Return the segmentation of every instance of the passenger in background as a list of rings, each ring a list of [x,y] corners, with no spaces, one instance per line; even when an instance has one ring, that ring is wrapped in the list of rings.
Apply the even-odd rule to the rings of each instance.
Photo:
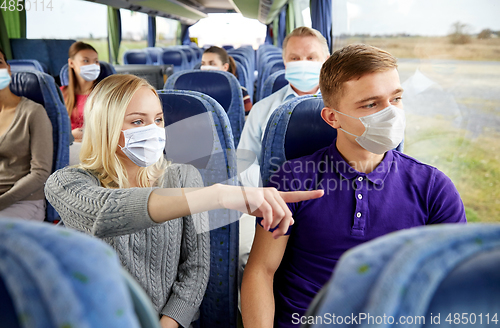
[[[112,75],[101,81],[90,94],[85,109],[85,129],[80,156],[81,164],[56,171],[47,181],[45,189],[46,197],[60,215],[65,225],[103,239],[117,251],[122,263],[141,285],[152,300],[163,327],[189,327],[197,312],[204,295],[209,275],[209,251],[208,216],[206,211],[223,207],[246,212],[251,208],[256,215],[265,215],[264,225],[268,228],[276,226],[280,222],[286,228],[273,235],[283,234],[292,221],[291,215],[284,201],[299,201],[322,196],[322,191],[291,193],[279,193],[273,188],[258,189],[216,184],[204,189],[199,172],[193,166],[168,164],[164,159],[165,135],[162,106],[155,89],[144,80],[132,75]]]
[[[233,58],[229,56],[225,49],[214,46],[212,46],[204,51],[202,58],[200,70],[219,70],[226,71],[233,74],[237,77],[236,64]],[[248,115],[252,107],[252,101],[249,95],[247,89],[241,86],[245,110],[245,114]]]
[[[74,42],[69,49],[68,68],[69,82],[68,86],[61,87],[65,102],[66,107],[71,121],[72,134],[76,142],[81,142],[83,135],[83,127],[84,119],[83,112],[85,104],[90,93],[95,84],[100,72],[100,68],[97,51],[89,44],[82,42]]]
[[[338,136],[331,145],[308,156],[288,161],[270,178],[270,185],[283,191],[304,190],[320,188],[325,189],[325,196],[319,199],[289,205],[295,219],[286,236],[276,240],[258,225],[242,284],[242,315],[245,328],[288,327],[300,327],[300,322],[315,295],[330,278],[338,260],[346,250],[391,232],[423,225],[466,222],[465,210],[459,194],[452,182],[444,173],[393,149],[403,140],[405,121],[402,98],[403,90],[400,83],[396,59],[386,51],[368,45],[350,45],[335,52],[324,64],[321,70],[320,85],[325,106],[321,114],[324,121],[337,131]]]
[[[5,53],[0,49],[0,218],[17,218],[41,221],[45,220],[45,200],[43,190],[44,184],[51,172],[53,156],[52,126],[45,110],[41,105],[23,97],[19,97],[12,93],[9,87],[11,80],[11,73],[10,66],[6,61]]]

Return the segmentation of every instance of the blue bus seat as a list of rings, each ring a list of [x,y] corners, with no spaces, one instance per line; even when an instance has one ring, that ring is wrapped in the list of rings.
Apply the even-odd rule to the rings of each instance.
[[[52,172],[69,165],[69,148],[70,120],[59,89],[56,85],[54,79],[47,74],[35,71],[13,73],[10,88],[13,93],[19,96],[23,96],[42,105],[45,109],[52,124],[54,149]],[[47,220],[51,222],[59,218],[59,215],[51,205],[47,202]]]
[[[227,45],[224,45],[221,47],[227,51],[228,50],[234,49],[234,46],[233,45],[225,44]]]
[[[167,47],[169,48],[164,48],[160,58],[160,64],[173,65],[174,69],[174,73],[186,70],[190,68],[188,60],[185,52],[180,49],[172,47]]]
[[[22,327],[124,327],[135,328],[140,327],[139,321],[134,311],[134,307],[127,284],[122,277],[123,273],[118,256],[110,246],[98,239],[76,231],[57,227],[45,223],[21,221],[14,219],[1,219],[0,224],[0,275],[8,293],[3,293],[2,303],[10,300],[14,306],[16,315]],[[151,303],[147,298],[145,306],[155,313]],[[158,316],[154,315],[156,324],[147,327],[159,327]],[[7,311],[2,307],[0,312]]]
[[[146,51],[150,58],[152,64],[155,65],[159,65],[161,53],[163,52],[163,49],[159,47],[148,47],[143,50]]]
[[[39,61],[42,67],[47,67],[43,70],[54,77],[57,77],[62,67],[67,64],[69,47],[77,40],[68,39],[70,40],[42,39],[10,39],[13,57],[15,59],[34,59]]]
[[[116,74],[116,71],[113,65],[103,61],[99,61],[100,67],[100,73],[97,79],[98,83],[99,82],[110,75],[115,74]],[[69,84],[68,65],[68,63],[61,68],[61,71],[59,75],[60,76],[61,86],[66,86]]]
[[[247,89],[249,94],[253,99],[254,88],[254,84],[253,73],[249,60],[245,55],[238,53],[233,53],[233,52],[229,54],[235,61],[235,62],[240,63],[245,70],[247,75]]]
[[[387,317],[385,327],[452,327],[457,325],[453,313],[460,313],[459,326],[475,326],[469,322],[470,314],[475,314],[475,324],[484,327],[495,327],[495,323],[485,317],[486,313],[497,313],[500,305],[500,224],[440,224],[412,228],[385,235],[351,249],[340,258],[332,278],[322,289],[311,304],[306,315],[319,316],[329,313],[343,318],[362,313],[369,314],[373,317]],[[331,327],[323,323],[311,324],[302,327]],[[397,321],[402,317],[406,319],[411,317],[412,321],[402,325]],[[358,327],[368,327],[374,324],[366,319]],[[462,313],[466,313],[468,325],[462,321]],[[344,323],[335,326],[344,327],[352,326]],[[446,321],[447,316],[451,313],[451,322]],[[480,324],[479,314],[484,314]],[[440,325],[435,321],[440,317]]]
[[[280,70],[273,73],[266,79],[262,88],[261,93],[260,99],[263,99],[269,96],[280,89],[289,84],[288,80],[285,79],[285,70]]]
[[[45,72],[44,69],[38,60],[32,59],[31,60],[27,59],[15,59],[13,60],[9,60],[7,61],[8,63],[11,67],[11,72],[13,73],[17,72],[30,71],[35,70],[41,72]]]
[[[248,83],[247,72],[241,63],[235,61],[236,69],[236,73],[238,81],[240,84],[242,86],[248,89],[247,86]]]
[[[234,139],[235,145],[237,148],[245,120],[244,108],[241,87],[238,81],[234,75],[230,73],[221,71],[211,71],[191,70],[182,72],[175,73],[167,79],[164,89],[185,90],[197,91],[208,95],[216,100],[225,110],[229,119]]]
[[[123,58],[124,65],[133,64],[151,65],[153,64],[149,55],[147,51],[142,49],[136,49],[132,50],[129,50],[124,53]]]
[[[188,69],[192,69],[195,65],[197,62],[197,55],[195,51],[191,46],[185,45],[181,45],[177,46],[170,47],[179,49],[185,53],[187,59],[188,65]]]
[[[257,96],[260,97],[262,92],[263,85],[266,80],[271,74],[280,70],[284,70],[285,68],[284,63],[282,59],[274,59],[265,64],[262,71],[259,71],[259,74],[257,88]],[[258,101],[262,98],[257,98],[256,101]]]
[[[262,181],[264,186],[268,185],[269,179],[277,165],[283,164],[286,160],[290,160],[311,154],[320,149],[330,146],[337,135],[337,131],[325,122],[321,117],[321,111],[324,106],[321,96],[313,95],[308,95],[291,99],[278,107],[271,116],[266,127],[262,143],[261,160],[260,164]]]
[[[209,186],[215,183],[224,183],[237,186],[235,149],[230,124],[224,109],[211,97],[195,91],[175,90],[159,90],[159,95],[162,102],[167,136],[166,158],[174,162],[187,163],[194,165],[200,172],[205,186]],[[209,212],[210,236],[210,274],[207,289],[200,310],[200,319],[194,327],[213,328],[224,327],[237,328],[237,270],[239,242],[239,212],[222,209]],[[200,157],[189,161],[183,160],[183,152],[193,153],[193,148]],[[177,124],[188,118],[192,119],[186,122],[188,129]]]
[[[274,60],[279,60],[281,59],[283,61],[282,53],[280,52],[273,52],[269,53],[266,53],[262,55],[260,64],[258,68],[259,74],[264,70],[266,64]]]

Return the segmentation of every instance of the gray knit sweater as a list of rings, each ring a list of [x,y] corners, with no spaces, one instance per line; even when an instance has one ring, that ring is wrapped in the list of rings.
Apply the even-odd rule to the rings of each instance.
[[[209,233],[197,233],[193,222],[208,227],[208,216],[206,212],[192,215],[158,224],[151,220],[147,210],[147,202],[153,188],[108,189],[101,187],[97,178],[91,173],[85,170],[69,167],[57,171],[48,178],[45,188],[46,198],[58,212],[66,226],[70,227],[101,238],[115,249],[123,265],[136,279],[150,297],[157,312],[173,318],[183,327],[188,327],[197,312],[204,295],[209,275],[210,257],[210,246]],[[185,165],[171,165],[166,169],[164,187],[172,188],[191,187],[203,186],[199,172],[194,167]]]

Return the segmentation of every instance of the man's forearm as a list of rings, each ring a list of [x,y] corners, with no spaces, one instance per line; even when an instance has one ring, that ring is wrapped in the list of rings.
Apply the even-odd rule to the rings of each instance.
[[[242,284],[241,297],[242,314],[243,324],[245,328],[272,328],[274,324],[274,319],[275,309],[273,289],[273,277],[264,272],[253,272],[249,270],[245,270]]]

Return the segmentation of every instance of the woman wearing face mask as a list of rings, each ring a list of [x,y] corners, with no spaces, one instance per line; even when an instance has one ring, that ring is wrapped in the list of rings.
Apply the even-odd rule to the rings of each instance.
[[[46,197],[59,213],[65,225],[104,239],[116,250],[123,264],[139,282],[151,299],[160,317],[161,327],[188,327],[193,320],[204,295],[209,273],[209,243],[207,215],[205,211],[220,208],[228,208],[243,211],[253,211],[256,215],[264,216],[265,228],[281,225],[273,233],[275,237],[284,234],[292,221],[286,201],[298,201],[322,196],[322,191],[279,193],[274,188],[252,189],[217,184],[203,189],[200,175],[194,167],[167,163],[163,156],[165,136],[162,107],[154,88],[144,80],[132,75],[112,75],[101,81],[90,94],[84,111],[86,130],[83,139],[79,165],[62,169],[51,175],[47,181],[45,189]]]
[[[10,66],[6,61],[5,54],[0,48],[0,218],[16,218],[43,221],[45,217],[45,200],[43,190],[43,186],[51,171],[53,151],[52,126],[45,110],[41,105],[23,97],[19,97],[12,93],[9,87],[11,80]]]
[[[69,82],[68,86],[61,87],[65,102],[71,121],[72,134],[76,142],[81,142],[83,134],[83,109],[89,94],[95,85],[100,72],[100,68],[97,51],[89,44],[82,42],[76,42],[69,48],[68,68]]]
[[[202,56],[202,60],[200,70],[219,70],[226,71],[233,74],[237,77],[236,64],[233,58],[229,56],[225,49],[214,46],[209,47],[211,48],[206,49]],[[252,107],[252,101],[245,87],[241,87],[242,91],[245,110],[245,114],[248,115]]]

